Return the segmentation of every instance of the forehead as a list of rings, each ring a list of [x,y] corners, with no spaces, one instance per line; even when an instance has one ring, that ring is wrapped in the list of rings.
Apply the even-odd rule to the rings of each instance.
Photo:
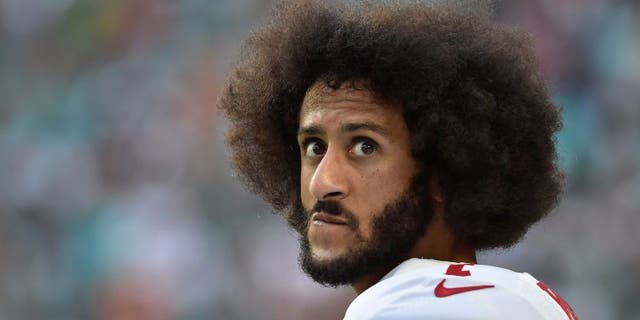
[[[392,125],[401,122],[404,126],[404,119],[402,118],[401,109],[398,105],[388,103],[377,97],[361,83],[355,83],[355,85],[348,83],[342,84],[338,89],[330,88],[322,82],[316,82],[307,92],[304,98],[300,113],[299,123],[301,127],[311,125],[315,125],[324,120],[335,120],[344,121],[352,119],[366,118],[384,124]]]

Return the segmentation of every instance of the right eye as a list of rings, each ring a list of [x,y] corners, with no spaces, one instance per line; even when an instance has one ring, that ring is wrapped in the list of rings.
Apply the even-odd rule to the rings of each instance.
[[[326,148],[320,141],[316,140],[311,140],[305,144],[305,156],[310,157],[316,157],[320,156],[324,154],[326,150]]]

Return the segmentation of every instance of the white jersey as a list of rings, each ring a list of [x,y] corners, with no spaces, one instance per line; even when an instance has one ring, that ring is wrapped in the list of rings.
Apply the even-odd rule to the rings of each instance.
[[[433,319],[446,320],[515,319],[549,319],[574,320],[578,319],[566,302],[545,285],[526,273],[519,273],[497,267],[483,265],[467,264],[414,258],[406,261],[395,268],[377,283],[360,294],[351,304],[347,310],[344,320],[401,320],[418,319],[424,320]]]

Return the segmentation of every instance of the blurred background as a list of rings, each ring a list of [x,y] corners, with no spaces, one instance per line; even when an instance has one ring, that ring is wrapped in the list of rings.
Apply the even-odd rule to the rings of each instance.
[[[323,288],[307,279],[297,268],[297,238],[262,202],[242,190],[230,169],[223,140],[225,123],[214,105],[241,42],[258,23],[273,3],[255,0],[108,0],[0,0],[0,319],[340,319],[354,295],[350,288]],[[498,21],[533,32],[545,77],[551,82],[556,103],[563,106],[564,127],[557,138],[561,162],[568,175],[565,199],[551,217],[534,227],[520,245],[508,250],[482,252],[478,261],[531,273],[560,293],[583,319],[640,319],[640,157],[640,3],[636,1],[574,0],[498,1],[496,13]]]

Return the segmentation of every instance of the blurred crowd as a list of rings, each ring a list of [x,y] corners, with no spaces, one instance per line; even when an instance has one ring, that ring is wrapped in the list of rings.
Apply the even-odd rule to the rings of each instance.
[[[323,288],[307,279],[297,268],[297,236],[258,199],[242,190],[230,169],[224,142],[225,122],[214,106],[226,72],[231,68],[241,42],[267,13],[273,2],[253,0],[108,0],[0,0],[0,319],[339,319],[354,296],[350,288]],[[560,161],[568,176],[564,200],[551,217],[535,226],[520,245],[507,250],[482,252],[478,261],[528,272],[550,285],[568,301],[582,319],[640,319],[640,248],[640,58],[640,3],[633,0],[513,0],[496,2],[496,20],[532,32],[545,78],[549,79],[556,103],[561,106],[565,124],[557,138]]]

